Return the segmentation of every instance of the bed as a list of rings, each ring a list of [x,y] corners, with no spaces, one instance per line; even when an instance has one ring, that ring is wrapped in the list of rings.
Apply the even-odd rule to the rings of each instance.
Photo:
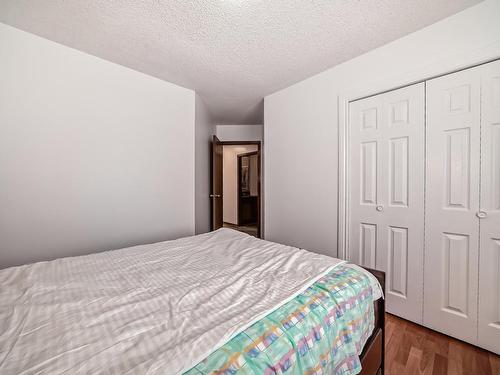
[[[211,233],[84,256],[65,258],[0,270],[0,373],[5,374],[115,374],[311,374],[353,374],[374,375],[383,372],[384,305],[382,295],[384,284],[383,273],[369,271],[334,258],[262,240],[228,229],[220,229]]]

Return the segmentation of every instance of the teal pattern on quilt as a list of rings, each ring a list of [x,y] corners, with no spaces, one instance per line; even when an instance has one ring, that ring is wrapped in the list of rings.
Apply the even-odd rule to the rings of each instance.
[[[271,375],[275,374],[298,375],[312,375],[327,374],[346,375],[357,374],[362,370],[358,355],[374,328],[374,318],[372,288],[368,276],[356,269],[340,265],[322,277],[302,293],[237,335],[194,367],[184,375],[214,374],[233,375]]]

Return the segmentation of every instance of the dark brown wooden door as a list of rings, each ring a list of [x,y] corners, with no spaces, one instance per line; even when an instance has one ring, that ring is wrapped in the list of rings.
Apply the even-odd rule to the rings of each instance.
[[[211,229],[214,230],[221,228],[223,225],[223,201],[222,197],[223,183],[223,144],[214,134],[212,142],[212,187],[210,196],[211,202],[211,215],[212,213],[211,222]]]

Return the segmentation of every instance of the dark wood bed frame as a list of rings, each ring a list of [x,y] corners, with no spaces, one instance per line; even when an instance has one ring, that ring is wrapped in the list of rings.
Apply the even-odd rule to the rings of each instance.
[[[363,350],[360,356],[362,367],[361,375],[383,375],[385,366],[385,301],[383,297],[374,302],[375,318],[375,325],[373,333],[367,341]],[[377,278],[385,295],[385,273],[381,271],[365,268]]]

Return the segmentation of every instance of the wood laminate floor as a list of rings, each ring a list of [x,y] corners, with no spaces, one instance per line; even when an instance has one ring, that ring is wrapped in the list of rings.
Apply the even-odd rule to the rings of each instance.
[[[500,375],[500,356],[491,353],[447,336],[386,313],[386,375],[411,375],[415,374],[436,375]]]

